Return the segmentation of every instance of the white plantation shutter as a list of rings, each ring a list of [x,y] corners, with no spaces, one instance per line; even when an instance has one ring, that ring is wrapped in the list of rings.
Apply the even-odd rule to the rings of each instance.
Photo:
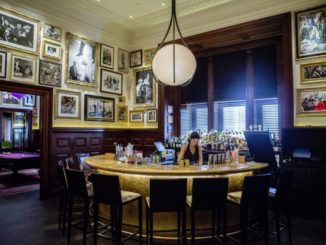
[[[208,112],[207,103],[190,103],[192,104],[181,105],[180,132],[182,136],[183,135],[189,130],[199,129],[202,131],[207,131],[208,129]]]

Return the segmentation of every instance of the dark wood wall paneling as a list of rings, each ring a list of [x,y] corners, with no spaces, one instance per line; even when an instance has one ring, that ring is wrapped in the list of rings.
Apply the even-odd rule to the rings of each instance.
[[[219,54],[230,53],[238,51],[249,51],[255,48],[276,45],[277,49],[277,62],[278,96],[280,105],[279,109],[280,121],[280,128],[285,127],[293,127],[293,90],[292,67],[291,28],[291,12],[279,15],[270,17],[209,32],[196,35],[185,38],[186,42],[197,58],[207,58],[208,82],[208,111],[209,109],[208,125],[210,130],[213,126],[213,117],[211,113],[213,109],[214,98],[213,93],[214,89],[214,72],[212,68],[212,57]],[[165,105],[169,102],[177,111],[180,105],[179,102],[185,100],[182,96],[187,95],[187,87],[176,87],[165,88],[165,95],[166,99],[162,101]],[[173,135],[179,136],[180,130],[180,115],[175,112],[173,130]],[[252,75],[248,71],[246,81],[251,79]],[[249,52],[247,65],[251,63]],[[246,120],[252,120],[252,115]],[[173,99],[168,97],[174,95]]]

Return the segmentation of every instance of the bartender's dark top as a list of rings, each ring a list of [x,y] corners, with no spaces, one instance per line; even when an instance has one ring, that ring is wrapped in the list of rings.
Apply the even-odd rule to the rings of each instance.
[[[199,149],[198,145],[195,146],[195,150],[194,155],[191,151],[190,148],[190,144],[188,144],[186,150],[184,154],[184,159],[189,159],[190,163],[197,163],[199,160]]]

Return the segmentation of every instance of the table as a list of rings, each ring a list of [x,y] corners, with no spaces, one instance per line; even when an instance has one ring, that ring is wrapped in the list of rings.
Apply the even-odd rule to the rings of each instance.
[[[229,191],[236,191],[241,190],[244,177],[247,176],[252,175],[253,171],[262,169],[268,167],[268,164],[255,162],[243,164],[238,164],[234,163],[230,164],[219,164],[214,166],[202,165],[193,165],[186,167],[175,165],[145,164],[130,164],[114,160],[111,156],[104,154],[90,157],[86,159],[86,163],[92,168],[97,170],[100,173],[110,175],[118,175],[120,181],[121,189],[136,192],[142,194],[144,200],[145,197],[149,196],[149,183],[152,178],[166,179],[177,178],[187,178],[187,194],[190,195],[192,190],[192,180],[196,177],[202,178],[221,177],[229,177]],[[162,213],[158,214],[155,214],[155,229],[171,229],[171,227],[176,227],[175,219],[172,213]],[[124,222],[128,223],[137,224],[137,207],[130,205],[130,207],[124,207]],[[196,222],[196,227],[209,227],[211,220],[208,215],[203,214]],[[145,218],[145,201],[143,201],[143,230],[145,230],[146,219]],[[189,227],[189,219],[187,219],[187,227]],[[106,212],[104,207],[101,213]],[[131,232],[133,230],[127,230],[127,232]],[[174,236],[172,233],[170,237]]]
[[[18,170],[23,169],[35,168],[39,168],[40,167],[40,163],[39,158],[40,160],[40,155],[39,153],[25,152],[8,152],[6,153],[0,153],[0,168],[7,168],[12,170],[15,178],[16,177],[17,177]]]

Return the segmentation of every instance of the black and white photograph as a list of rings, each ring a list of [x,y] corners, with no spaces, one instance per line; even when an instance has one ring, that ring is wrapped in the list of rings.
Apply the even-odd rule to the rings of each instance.
[[[318,115],[325,116],[326,114],[326,88],[310,88],[308,89],[297,89],[297,114],[298,116],[305,115]]]
[[[157,48],[150,48],[152,49],[148,49],[144,50],[144,65],[147,66],[151,65],[152,63],[153,58],[157,50]]]
[[[14,54],[12,54],[11,61],[11,70],[10,72],[12,81],[13,80],[23,82],[35,82],[35,78],[36,62],[36,58],[30,58],[26,56],[22,56]]]
[[[297,43],[296,41],[297,47],[297,58],[300,58],[312,56],[326,55],[326,6],[317,8],[303,11],[296,13],[296,25]]]
[[[22,99],[22,103],[24,107],[34,107],[36,104],[36,99],[35,95],[26,94]]]
[[[81,94],[77,92],[74,92],[62,90],[56,90],[55,103],[55,117],[58,118],[80,119],[80,112]]]
[[[21,105],[21,101],[19,97],[18,99],[14,94],[15,93],[7,92],[0,92],[1,94],[1,104],[5,106],[16,106]]]
[[[141,66],[142,66],[142,50],[136,50],[138,51],[134,51],[130,52],[130,68]]]
[[[118,70],[121,72],[128,73],[129,71],[129,52],[127,51],[122,49],[118,49]]]
[[[73,35],[71,33],[67,33],[66,38],[67,46],[66,50],[67,56],[66,64],[67,68],[66,73],[67,78],[66,81],[68,83],[72,83],[85,86],[97,87],[97,66],[98,68],[97,48],[98,44],[90,40]]]
[[[39,60],[39,84],[40,84],[57,87],[61,87],[62,79],[62,68],[61,64],[48,61],[44,60]]]
[[[156,84],[153,75],[152,70],[149,68],[145,69],[143,69],[135,71],[135,86],[134,105],[137,106],[155,106],[155,96],[156,98],[155,92],[155,88]]]
[[[120,73],[119,73],[104,69],[101,69],[100,84],[100,91],[108,93],[121,95],[122,93],[122,89],[123,75]]]
[[[14,127],[22,127],[24,125],[25,121],[25,113],[23,112],[14,112],[13,117]]]
[[[118,105],[117,108],[117,117],[118,121],[127,121],[128,119],[128,106],[124,105]]]
[[[40,23],[39,21],[17,13],[7,10],[3,8],[0,8],[0,45],[6,46],[17,49],[29,52],[38,53],[38,47],[39,37],[38,39],[39,31],[39,27]]]
[[[97,96],[89,95],[85,95],[84,108],[84,120],[89,121],[110,121],[114,122],[115,120],[115,102],[114,98],[110,98]]]
[[[157,109],[150,109],[146,111],[147,113],[147,122],[150,123],[155,122],[153,123],[157,122]]]
[[[0,51],[0,78],[6,78],[7,66],[7,53],[2,51]]]
[[[110,46],[103,44],[101,44],[100,47],[100,66],[107,67],[105,68],[113,69],[114,67],[114,48]]]
[[[129,114],[130,114],[129,117],[129,121],[132,122],[142,122],[144,121],[143,117],[144,113],[143,111],[139,111],[133,110],[135,111],[130,111]]]
[[[326,81],[326,62],[318,62],[320,63],[306,64],[301,65],[301,83],[305,83],[322,82]]]
[[[59,42],[61,42],[61,37],[62,33],[61,28],[51,25],[45,23],[44,26],[44,30],[43,37],[46,38]]]
[[[43,57],[45,57],[55,59],[61,59],[61,45],[59,44],[54,43],[46,41],[44,41],[43,44]]]

